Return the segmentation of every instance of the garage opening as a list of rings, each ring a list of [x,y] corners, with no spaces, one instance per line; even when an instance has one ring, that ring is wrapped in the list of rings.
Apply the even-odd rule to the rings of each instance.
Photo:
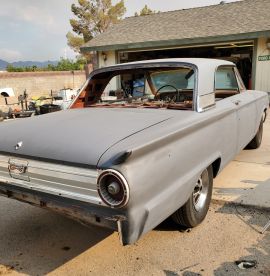
[[[248,89],[252,89],[252,65],[254,42],[252,41],[243,41],[241,42],[230,42],[225,44],[221,44],[186,47],[185,48],[163,49],[152,50],[144,51],[119,52],[119,62],[121,63],[153,59],[180,58],[214,58],[226,60],[230,61],[235,63],[241,75],[245,85]]]

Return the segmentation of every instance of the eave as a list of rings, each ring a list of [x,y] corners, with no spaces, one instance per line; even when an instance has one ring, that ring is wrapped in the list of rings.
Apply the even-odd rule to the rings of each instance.
[[[114,50],[115,51],[134,50],[134,51],[138,50],[156,48],[168,47],[168,46],[172,47],[182,45],[180,46],[191,45],[202,44],[207,43],[211,43],[226,42],[234,40],[256,39],[260,37],[270,37],[270,30],[263,31],[246,33],[234,34],[222,36],[218,36],[200,37],[196,38],[178,39],[169,40],[151,41],[147,41],[134,43],[120,44],[116,44],[97,46],[85,46],[81,47],[81,52],[98,51],[110,51]]]

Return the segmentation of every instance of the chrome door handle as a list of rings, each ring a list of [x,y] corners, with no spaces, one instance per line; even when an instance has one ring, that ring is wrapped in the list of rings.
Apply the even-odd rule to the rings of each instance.
[[[241,100],[239,100],[232,102],[236,105],[239,105],[241,102]]]

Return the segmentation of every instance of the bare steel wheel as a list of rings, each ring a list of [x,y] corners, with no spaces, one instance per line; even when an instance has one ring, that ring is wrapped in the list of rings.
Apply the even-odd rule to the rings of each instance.
[[[186,227],[194,227],[201,223],[205,218],[208,211],[212,195],[213,177],[212,165],[203,171],[196,184],[191,196],[185,205],[176,211],[172,216],[172,218],[176,223]]]
[[[207,198],[208,188],[209,188],[208,181],[208,176],[204,174],[208,174],[208,172],[206,169],[198,180],[193,192],[193,204],[196,211],[199,212],[202,210],[205,204]]]

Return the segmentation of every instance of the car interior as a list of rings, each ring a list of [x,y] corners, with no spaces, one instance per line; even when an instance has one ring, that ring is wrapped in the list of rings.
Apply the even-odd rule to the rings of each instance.
[[[95,74],[88,83],[86,87],[73,104],[71,108],[97,107],[110,108],[116,107],[131,108],[139,107],[142,108],[164,108],[173,109],[192,110],[195,84],[195,76],[193,68],[183,67],[172,67],[156,68],[153,67],[149,68],[143,68],[116,70],[108,71]],[[231,66],[222,66],[217,69],[215,77],[215,99],[218,101],[238,94],[245,88],[241,81],[237,76],[237,72],[235,68]]]
[[[93,76],[87,86],[73,105],[73,108],[80,107],[141,107],[145,108],[149,107],[154,108],[162,108],[193,109],[193,103],[194,81],[195,75],[193,69],[185,67],[171,68],[162,68],[143,68],[123,70],[99,73]]]

